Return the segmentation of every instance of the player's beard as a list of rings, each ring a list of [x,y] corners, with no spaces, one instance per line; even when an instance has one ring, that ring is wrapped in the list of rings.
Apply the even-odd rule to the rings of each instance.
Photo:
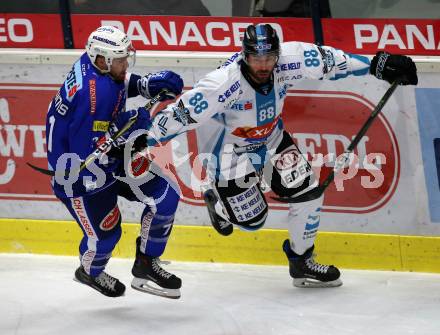
[[[116,74],[114,73],[110,73],[110,74],[114,81],[119,82],[124,82],[126,74],[126,71],[121,72]]]
[[[272,73],[272,71],[266,70],[261,70],[253,71],[250,67],[249,69],[249,73],[254,81],[258,84],[264,84],[270,81]]]
[[[270,80],[271,72],[273,71],[268,71],[264,70],[266,71],[256,71],[254,76],[261,82],[259,83],[265,83]]]

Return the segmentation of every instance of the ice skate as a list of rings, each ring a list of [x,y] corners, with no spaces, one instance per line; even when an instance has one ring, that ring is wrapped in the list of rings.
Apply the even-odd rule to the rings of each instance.
[[[143,254],[139,251],[140,241],[140,237],[137,240],[137,246],[136,259],[133,266],[132,271],[134,278],[131,284],[132,288],[144,292],[164,297],[175,299],[180,298],[181,279],[165,270],[161,266],[159,257],[153,257]]]
[[[289,240],[285,240],[283,244],[283,249],[289,261],[289,270],[290,274],[293,279],[293,285],[296,287],[306,288],[325,287],[337,287],[342,285],[342,281],[340,279],[340,272],[334,265],[323,265],[316,262],[313,255],[314,245],[310,248],[302,255],[295,254],[291,249]]]
[[[80,282],[93,288],[98,291],[104,295],[111,297],[118,297],[123,295],[125,291],[125,285],[123,284],[117,279],[111,276],[104,271],[100,273],[97,277],[93,277],[86,273],[82,264],[75,272],[75,279]]]
[[[212,225],[218,233],[224,236],[227,236],[233,233],[233,224],[223,218],[219,215],[218,215],[216,211],[215,206],[218,200],[213,190],[209,188],[204,194],[204,199],[207,206]]]

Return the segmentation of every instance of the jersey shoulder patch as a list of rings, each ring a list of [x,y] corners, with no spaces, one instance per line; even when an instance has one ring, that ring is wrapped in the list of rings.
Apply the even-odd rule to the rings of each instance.
[[[67,75],[67,77],[64,84],[64,87],[66,94],[65,98],[70,102],[72,101],[75,95],[83,86],[83,77],[81,69],[81,62],[79,59],[74,65],[72,69]]]

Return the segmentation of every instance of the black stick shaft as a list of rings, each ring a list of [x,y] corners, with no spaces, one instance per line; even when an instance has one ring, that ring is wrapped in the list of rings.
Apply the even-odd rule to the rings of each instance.
[[[381,111],[401,81],[398,78],[388,89],[374,109],[360,130],[345,151],[342,158],[335,161],[335,165],[325,180],[317,187],[307,192],[296,197],[274,197],[272,198],[278,201],[288,203],[299,203],[313,200],[319,198],[334,179],[336,174],[343,169],[345,164],[349,159],[350,155],[370,127],[377,116]]]
[[[348,160],[348,156],[354,150],[373,122],[377,116],[381,111],[386,103],[394,92],[400,82],[397,79],[388,89],[384,95],[376,106],[371,114],[360,130],[347,148],[344,154]],[[339,165],[335,161],[335,167],[323,182],[321,186],[323,192],[329,185],[333,181],[336,174],[343,168],[344,164]]]

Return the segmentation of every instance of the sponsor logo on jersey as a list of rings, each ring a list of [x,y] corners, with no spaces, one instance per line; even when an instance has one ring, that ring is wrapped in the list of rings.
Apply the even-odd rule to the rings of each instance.
[[[82,197],[78,198],[73,198],[72,201],[72,206],[79,222],[88,236],[91,237],[96,237],[96,236],[89,219],[86,212],[84,208],[84,204],[82,198]]]
[[[280,83],[282,83],[286,81],[299,80],[301,80],[303,78],[301,74],[297,74],[299,75],[284,75],[277,78],[277,82]]]
[[[142,152],[138,152],[136,153],[135,153],[130,162],[131,175],[134,177],[138,177],[142,175],[149,170],[151,162],[150,158],[148,157],[146,153]]]
[[[267,138],[272,132],[278,122],[279,118],[279,116],[278,116],[271,122],[261,126],[255,127],[240,127],[235,129],[232,133],[235,136],[250,140],[261,140]]]
[[[280,153],[279,157],[275,162],[274,166],[279,170],[283,170],[295,167],[300,159],[300,155],[301,155],[297,148],[293,147],[289,148],[284,151]]]
[[[112,229],[116,226],[120,219],[120,211],[118,205],[116,205],[104,218],[101,222],[99,226],[101,230],[108,231]]]
[[[93,114],[95,113],[96,109],[96,81],[95,79],[91,79],[90,81],[89,79],[89,84],[90,102],[90,113]]]
[[[267,205],[257,187],[254,184],[251,188],[240,194],[231,197],[227,197],[228,203],[234,214],[234,215],[238,222],[245,222],[253,219],[263,212],[267,207]]]
[[[68,106],[63,103],[63,100],[59,91],[58,92],[54,99],[55,107],[56,111],[61,115],[65,116],[68,110]]]
[[[233,94],[240,86],[240,82],[238,81],[235,82],[235,83],[230,86],[228,90],[227,90],[221,95],[219,95],[218,100],[219,102],[223,102]]]
[[[76,92],[78,87],[76,81],[76,76],[74,71],[72,71],[67,75],[66,84],[66,88],[67,96],[69,99],[73,99],[72,98]]]
[[[312,168],[296,146],[292,145],[284,150],[280,153],[275,155],[271,158],[272,163],[277,170],[283,182],[285,187],[290,188],[297,188],[301,186],[306,178],[313,174]]]
[[[108,131],[109,127],[109,121],[101,121],[97,120],[93,122],[93,131],[105,132]]]
[[[295,70],[296,70],[300,69],[301,65],[301,62],[293,62],[291,63],[278,63],[276,66],[276,72],[278,73],[282,71]]]
[[[286,96],[288,88],[289,88],[289,85],[285,84],[284,84],[282,88],[281,86],[279,93],[278,91],[279,97],[279,99],[283,99]]]
[[[317,215],[309,215],[305,226],[305,230],[303,234],[303,240],[314,238],[317,234],[320,223],[320,216],[317,212]],[[318,208],[317,211],[319,212],[322,208]]]
[[[68,73],[64,86],[66,93],[66,97],[69,102],[71,102],[74,96],[78,90],[82,88],[82,80],[81,65],[80,61],[77,61],[74,65],[72,70]]]
[[[234,62],[240,55],[240,53],[236,53],[233,55],[223,63],[221,67],[226,67]]]
[[[163,136],[165,136],[168,130],[166,126],[166,125],[168,121],[168,117],[164,115],[161,115],[158,122],[158,128],[159,128],[162,135]]]
[[[86,64],[82,64],[81,66],[81,70],[82,76],[86,76]]]
[[[145,249],[146,242],[148,238],[150,229],[151,228],[151,224],[154,218],[154,213],[152,212],[147,212],[146,215],[143,216],[141,223],[141,234],[142,241],[146,241],[141,246],[141,251],[144,251]]]
[[[120,107],[124,108],[125,104],[125,89],[123,89],[119,91],[118,99],[115,105],[114,109],[112,113],[112,117],[116,117],[115,116],[121,108]]]
[[[241,154],[245,153],[256,152],[260,150],[265,144],[266,146],[266,141],[262,141],[264,142],[255,143],[243,146],[239,146],[236,144],[234,144],[234,149],[233,149],[236,154]]]
[[[253,108],[253,102],[249,100],[239,100],[241,101],[237,101],[231,105],[230,109],[241,111],[250,110],[254,109]]]

